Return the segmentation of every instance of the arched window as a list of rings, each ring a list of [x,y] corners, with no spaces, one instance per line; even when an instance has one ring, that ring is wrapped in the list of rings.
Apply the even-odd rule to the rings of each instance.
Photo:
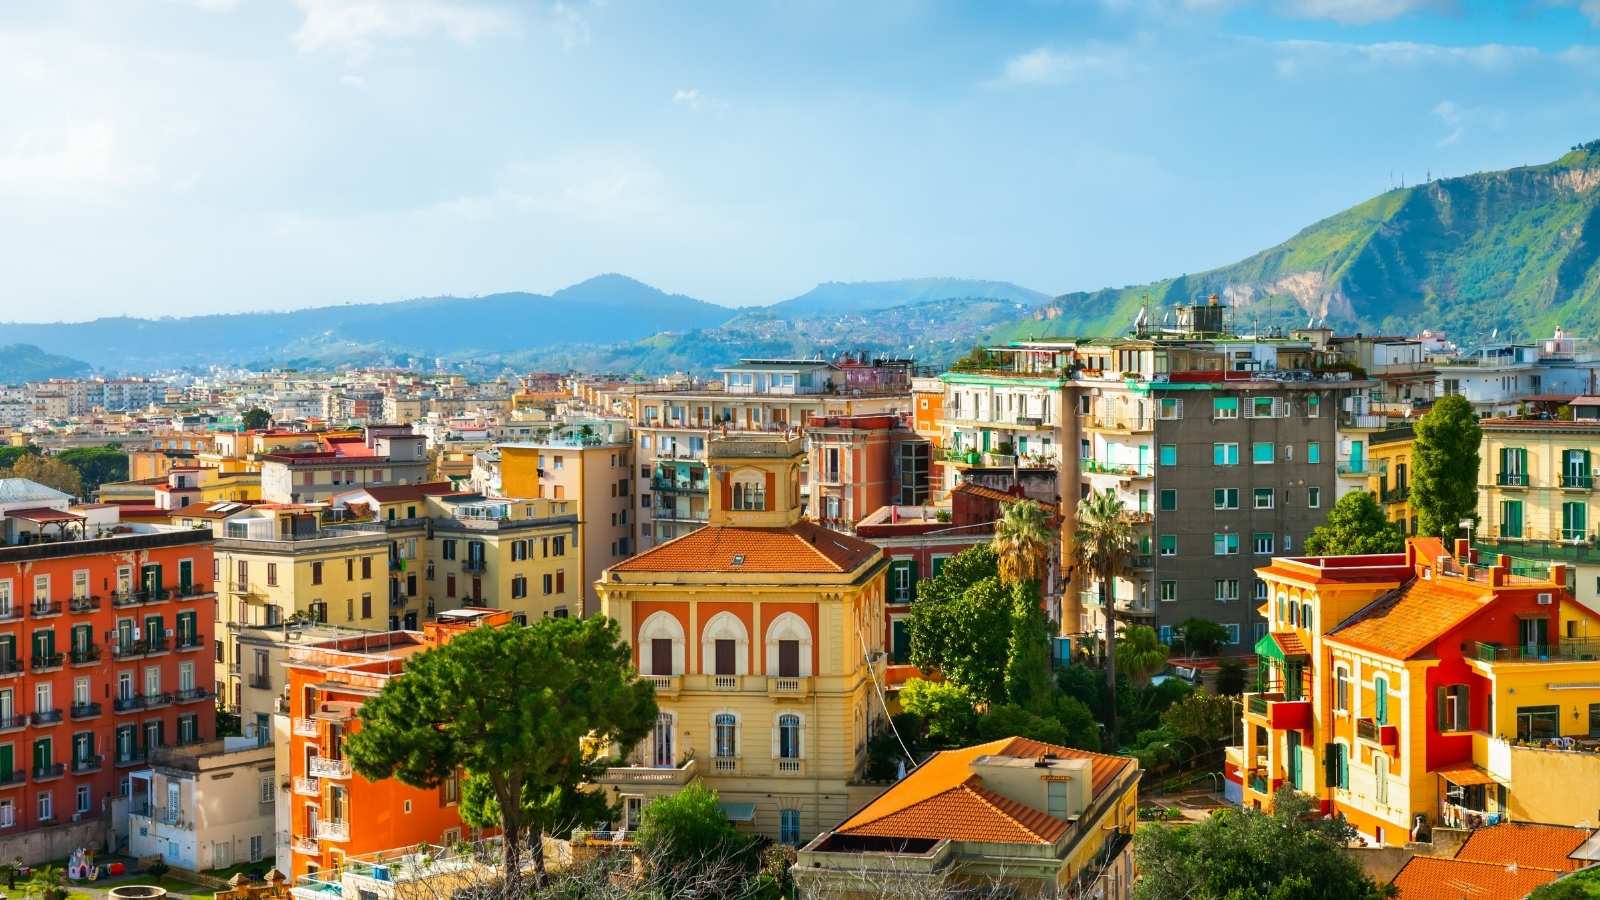
[[[730,711],[713,714],[714,757],[718,759],[732,759],[738,756],[738,716]]]
[[[1301,606],[1301,614],[1300,627],[1308,630],[1312,628],[1313,619],[1312,612],[1312,607],[1310,603],[1303,603]]]
[[[657,722],[647,740],[648,763],[650,767],[661,768],[675,768],[677,764],[676,743],[676,715],[669,711],[663,711],[658,714]]]
[[[776,721],[774,755],[781,760],[797,760],[803,757],[802,743],[803,723],[800,715],[792,713],[779,714]]]
[[[680,675],[685,672],[685,639],[683,627],[676,617],[666,611],[658,611],[650,616],[640,625],[638,638],[639,652],[639,666],[641,674],[661,676]]]
[[[1280,627],[1285,623],[1287,614],[1286,606],[1287,602],[1286,594],[1280,592],[1277,596],[1277,623]]]
[[[1298,615],[1299,605],[1291,600],[1288,604],[1288,625],[1292,627],[1298,624]]]
[[[753,476],[746,475],[736,477],[732,485],[733,503],[732,508],[736,510],[753,511],[762,511],[767,510],[764,473]]]
[[[765,637],[765,654],[766,672],[767,676],[790,677],[805,677],[813,674],[811,658],[812,638],[810,629],[804,619],[793,613],[786,612],[776,617],[768,627]]]
[[[700,646],[702,655],[700,672],[724,676],[748,675],[749,658],[748,633],[744,622],[732,612],[723,611],[718,613],[708,620],[702,632]]]

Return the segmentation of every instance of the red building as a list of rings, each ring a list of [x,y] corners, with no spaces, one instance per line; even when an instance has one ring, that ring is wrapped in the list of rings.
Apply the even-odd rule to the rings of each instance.
[[[928,502],[931,443],[911,431],[906,420],[896,413],[867,415],[812,417],[806,427],[810,489],[808,516],[828,528],[846,530],[875,510],[890,504],[913,506]]]

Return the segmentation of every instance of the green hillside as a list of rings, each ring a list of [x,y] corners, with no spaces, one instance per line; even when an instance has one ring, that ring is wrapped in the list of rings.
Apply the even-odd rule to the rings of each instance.
[[[1577,147],[1553,163],[1444,179],[1386,193],[1309,226],[1285,242],[1232,265],[1143,285],[1064,295],[1024,319],[995,330],[992,338],[1122,333],[1145,303],[1159,319],[1164,310],[1217,292],[1234,308],[1236,326],[1301,325],[1314,316],[1341,330],[1410,334],[1424,327],[1441,328],[1461,340],[1495,329],[1524,337],[1545,335],[1558,324],[1583,334],[1600,329],[1600,155],[1599,141]]]
[[[74,377],[88,374],[91,367],[87,362],[65,356],[46,353],[36,346],[18,343],[0,347],[0,385],[19,385],[28,381],[60,377]]]

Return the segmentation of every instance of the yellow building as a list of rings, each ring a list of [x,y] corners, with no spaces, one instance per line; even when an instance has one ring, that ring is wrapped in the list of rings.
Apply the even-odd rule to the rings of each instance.
[[[1600,775],[1600,756],[1581,751],[1600,740],[1600,618],[1565,592],[1565,571],[1559,564],[1537,578],[1514,574],[1506,557],[1478,559],[1461,539],[1449,552],[1437,538],[1412,538],[1402,554],[1274,560],[1257,574],[1268,585],[1268,632],[1256,645],[1260,668],[1257,691],[1245,695],[1242,744],[1227,750],[1227,774],[1249,806],[1270,807],[1273,791],[1285,784],[1321,799],[1325,811],[1342,813],[1370,843],[1402,844],[1417,821],[1454,827],[1475,827],[1508,820],[1570,825],[1593,820],[1600,801],[1590,782],[1552,781],[1566,774]]]
[[[857,795],[850,786],[864,765],[867,740],[882,715],[872,681],[882,677],[886,559],[875,546],[801,520],[800,469],[805,455],[802,438],[754,436],[712,439],[707,451],[714,474],[709,525],[607,569],[598,585],[603,613],[619,621],[641,674],[655,683],[661,715],[654,732],[629,753],[626,766],[609,769],[599,784],[622,803],[625,827],[635,827],[644,802],[699,778],[717,790],[730,817],[749,830],[798,846],[863,804],[876,790]]]
[[[1369,454],[1373,464],[1373,473],[1370,477],[1368,487],[1378,499],[1389,521],[1401,523],[1405,534],[1415,534],[1415,517],[1409,501],[1409,484],[1412,467],[1411,456],[1415,438],[1414,427],[1407,425],[1373,433],[1369,440]]]
[[[243,471],[224,471],[209,468],[202,470],[199,486],[201,494],[201,502],[208,504],[223,502],[253,502],[261,500],[261,482],[259,472]]]
[[[1579,601],[1600,610],[1600,503],[1594,499],[1594,465],[1600,455],[1600,421],[1521,418],[1483,419],[1483,439],[1480,451],[1477,546],[1484,552],[1510,554],[1516,569],[1541,568],[1552,562],[1567,563],[1570,587]]]
[[[598,422],[585,434],[580,427],[566,426],[544,440],[498,444],[501,492],[508,497],[545,499],[571,502],[579,521],[579,548],[584,586],[584,615],[592,615],[599,610],[599,595],[594,586],[605,569],[630,557],[634,550],[632,510],[633,485],[631,440],[624,422]]]
[[[861,810],[799,851],[793,871],[802,896],[873,898],[899,893],[889,886],[917,884],[917,896],[959,895],[966,885],[1003,885],[1019,896],[1069,896],[1124,900],[1131,895],[1134,871],[1131,839],[1137,818],[1138,762],[1134,758],[1099,754],[1014,737],[935,754]]]

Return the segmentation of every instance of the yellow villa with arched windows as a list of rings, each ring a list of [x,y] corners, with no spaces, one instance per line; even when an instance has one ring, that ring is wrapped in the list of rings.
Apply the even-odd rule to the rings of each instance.
[[[864,764],[867,739],[883,714],[872,679],[882,677],[886,560],[876,546],[801,519],[799,469],[805,459],[802,439],[777,436],[744,436],[710,441],[710,515],[708,525],[607,569],[597,585],[603,613],[618,621],[641,674],[655,683],[660,714],[655,730],[599,781],[623,809],[622,829],[635,827],[645,802],[699,779],[717,791],[726,813],[743,830],[799,846],[876,795],[877,787],[852,786]]]

